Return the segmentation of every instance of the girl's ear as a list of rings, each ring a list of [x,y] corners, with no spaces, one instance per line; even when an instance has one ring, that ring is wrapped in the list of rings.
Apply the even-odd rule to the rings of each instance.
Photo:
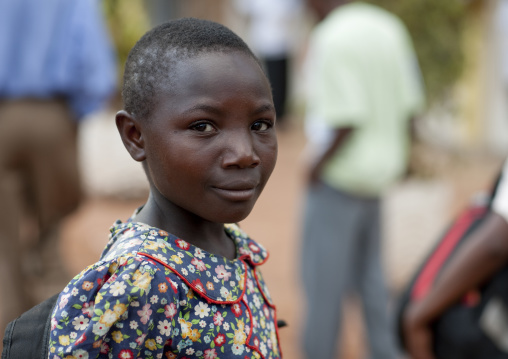
[[[133,159],[139,162],[144,161],[146,157],[144,146],[144,140],[141,131],[141,127],[137,121],[126,111],[122,110],[117,113],[115,119],[118,130],[123,143],[129,153]]]

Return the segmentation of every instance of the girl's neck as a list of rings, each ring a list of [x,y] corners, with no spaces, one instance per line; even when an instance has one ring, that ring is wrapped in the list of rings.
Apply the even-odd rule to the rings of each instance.
[[[210,253],[230,259],[236,258],[236,248],[235,244],[225,231],[224,224],[212,222],[206,220],[182,208],[175,205],[164,198],[158,198],[151,193],[146,203],[134,219],[134,221],[143,223],[166,231]]]

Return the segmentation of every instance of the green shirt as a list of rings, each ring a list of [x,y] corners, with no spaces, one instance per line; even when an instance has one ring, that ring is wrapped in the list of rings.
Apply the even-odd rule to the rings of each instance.
[[[377,7],[363,3],[356,2],[338,7],[323,20],[313,31],[310,46],[310,74],[308,108],[310,120],[319,122],[330,131],[335,128],[354,127],[354,132],[326,165],[321,179],[333,187],[360,195],[378,196],[406,170],[409,148],[409,120],[422,106],[424,101],[417,62],[409,35],[400,20],[393,15]]]

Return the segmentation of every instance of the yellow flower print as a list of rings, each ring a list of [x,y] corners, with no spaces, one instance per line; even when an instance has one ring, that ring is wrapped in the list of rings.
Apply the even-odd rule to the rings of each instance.
[[[154,339],[149,339],[145,341],[145,345],[148,349],[152,351],[157,349],[156,343]]]
[[[82,285],[82,289],[86,290],[87,291],[91,291],[89,290],[93,289],[93,285],[94,286],[93,282],[88,281],[84,281]]]
[[[214,290],[214,286],[212,282],[208,281],[206,284],[206,288],[209,290]]]
[[[164,248],[164,245],[155,241],[149,241],[147,245],[145,245],[145,248],[153,250],[157,250],[159,248]]]
[[[130,253],[123,255],[120,257],[119,257],[117,261],[118,265],[119,266],[123,265],[127,262],[130,257],[132,257],[134,256]]]
[[[189,299],[193,299],[195,296],[195,294],[193,290],[192,289],[188,289],[190,290],[187,293],[187,298]]]
[[[135,278],[135,280],[133,283],[133,285],[140,288],[140,289],[147,290],[151,282],[152,278],[152,276],[147,272],[140,274],[139,270],[137,270],[134,275],[133,278]]]
[[[246,335],[243,329],[238,328],[238,329],[234,331],[234,339],[233,337],[234,344],[238,344],[241,345],[245,344],[246,340]]]
[[[272,329],[270,335],[271,340],[273,344],[273,350],[276,355],[278,355],[278,342],[275,330]]]
[[[60,336],[59,337],[59,341],[60,345],[65,346],[66,346],[70,344],[70,340],[68,335],[62,335]]]
[[[245,327],[245,325],[243,319],[242,319],[238,321],[237,324],[238,329],[244,331]]]
[[[176,264],[180,264],[183,263],[182,259],[176,255],[172,255],[171,258],[171,260],[175,262]]]
[[[261,316],[260,320],[260,324],[263,329],[265,329],[266,325],[266,320],[264,316]]]
[[[99,318],[99,322],[109,327],[110,327],[117,321],[119,317],[116,312],[113,311],[109,309]]]
[[[118,267],[118,263],[115,262],[111,264],[108,269],[108,272],[111,274],[115,273],[115,271],[116,271]]]
[[[114,305],[113,310],[118,316],[119,317],[127,310],[127,306],[125,304],[121,303]]]
[[[111,335],[113,340],[117,343],[118,343],[122,342],[124,338],[123,339],[123,334],[119,331],[113,331]]]
[[[95,341],[92,345],[93,348],[100,348],[102,345],[102,338],[101,340]]]
[[[192,323],[190,322],[185,321],[185,319],[181,318],[179,318],[178,321],[180,323],[181,329],[182,338],[184,339],[190,336],[191,332],[191,327]]]
[[[201,335],[198,330],[199,329],[193,329],[189,336],[190,340],[191,338],[192,342],[194,342],[198,341],[200,339]]]
[[[69,355],[64,358],[65,359],[78,359],[76,357],[72,355]]]
[[[95,304],[98,304],[103,298],[103,294],[100,292],[96,295]]]
[[[245,274],[241,274],[240,276],[239,285],[240,290],[243,291],[243,290],[245,286]]]

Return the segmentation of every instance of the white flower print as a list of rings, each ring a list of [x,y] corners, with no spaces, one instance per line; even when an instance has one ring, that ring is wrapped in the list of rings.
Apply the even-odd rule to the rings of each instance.
[[[72,356],[79,359],[88,359],[89,357],[88,352],[84,351],[86,350],[79,349],[72,352]]]
[[[157,295],[153,295],[150,299],[151,304],[155,304],[157,303],[159,298],[158,297]]]
[[[253,298],[254,305],[259,309],[261,305],[261,303],[258,295],[254,295]]]
[[[169,336],[171,333],[171,322],[168,321],[168,320],[159,321],[157,327],[159,330],[161,335]]]
[[[240,344],[233,344],[232,348],[232,352],[236,355],[241,355],[243,353],[244,349],[244,345]]]
[[[205,258],[205,253],[200,248],[196,248],[194,253],[194,257],[199,258],[197,259],[201,259]]]
[[[186,350],[186,354],[189,355],[193,355],[195,351],[193,348],[189,348]]]
[[[82,315],[79,315],[81,316],[75,318],[72,323],[72,326],[73,324],[75,330],[83,330],[87,328],[88,327],[89,319],[90,318],[86,318]]]
[[[98,322],[97,322],[93,325],[92,332],[95,334],[101,336],[107,333],[109,328],[105,324]]]
[[[202,319],[199,323],[199,326],[202,328],[206,327],[207,323],[203,320]]]
[[[111,286],[110,289],[110,293],[114,296],[124,295],[125,294],[125,290],[127,287],[122,280],[118,282],[114,282]]]
[[[200,317],[201,319],[206,317],[209,316],[210,309],[207,303],[201,302],[199,302],[194,309],[195,309],[195,315]]]
[[[223,327],[225,331],[228,331],[229,329],[229,323],[228,322],[224,322]]]
[[[134,330],[138,328],[138,323],[136,321],[132,320],[129,324],[130,328]]]
[[[74,287],[71,291],[72,296],[77,296],[75,295],[79,294],[79,292],[78,288]]]

